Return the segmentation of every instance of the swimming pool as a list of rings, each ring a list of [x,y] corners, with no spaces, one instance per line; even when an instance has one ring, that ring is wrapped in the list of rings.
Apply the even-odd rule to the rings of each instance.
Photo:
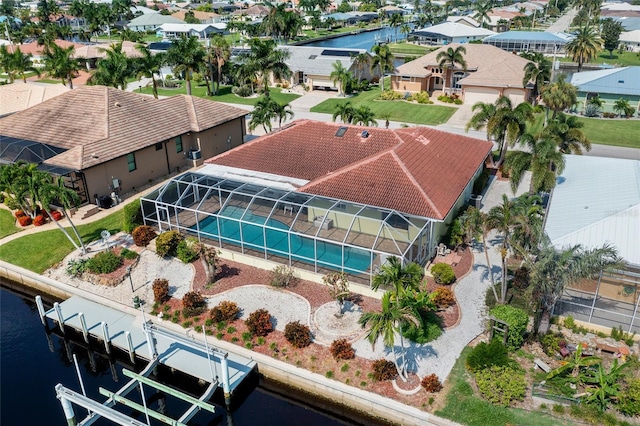
[[[239,220],[245,209],[229,206],[217,212],[217,216],[209,216],[199,222],[199,228],[201,233],[211,237],[218,238],[227,243],[238,245],[242,242],[250,248],[265,251],[265,238],[267,253],[287,257],[291,254],[293,259],[312,264],[316,258],[319,265],[340,270],[342,266],[342,245],[316,240],[317,250],[317,256],[314,255],[314,239],[294,234],[288,234],[289,228],[285,223],[247,212],[243,220],[250,223],[240,223]],[[344,246],[344,268],[346,272],[359,273],[366,271],[370,267],[371,259],[369,251]],[[196,231],[196,225],[191,228]]]

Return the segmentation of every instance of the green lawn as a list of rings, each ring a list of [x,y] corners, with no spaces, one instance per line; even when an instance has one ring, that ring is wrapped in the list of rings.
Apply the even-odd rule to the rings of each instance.
[[[0,246],[0,259],[40,274],[53,265],[61,261],[74,250],[73,245],[59,229],[53,229],[23,236]],[[85,244],[100,239],[100,232],[106,229],[113,235],[121,230],[123,221],[123,211],[122,209],[102,219],[82,226],[77,226]],[[69,232],[73,231],[69,227]],[[63,220],[63,224],[67,221]]]
[[[349,101],[356,107],[363,105],[370,107],[378,119],[382,119],[388,114],[389,120],[404,123],[411,123],[429,125],[437,125],[447,122],[455,112],[456,108],[432,105],[425,105],[410,103],[403,101],[379,101],[375,100],[380,94],[380,90],[374,87],[367,91],[358,94],[349,98],[335,98],[329,99],[311,108],[311,112],[334,114],[336,105],[348,102]]]
[[[412,44],[404,42],[405,43],[393,43],[389,44],[390,49],[393,54],[409,55],[414,56],[421,56],[426,54],[436,49],[425,46]]]
[[[635,118],[633,119],[608,119],[588,118],[580,117],[579,120],[584,123],[583,130],[592,143],[606,145],[636,148],[640,148],[640,120]]]
[[[467,357],[471,351],[471,347],[466,347],[457,361],[447,381],[451,386],[446,398],[444,408],[435,412],[436,415],[453,420],[459,423],[473,426],[498,425],[520,425],[537,426],[571,424],[571,423],[544,413],[535,411],[531,412],[520,409],[508,408],[496,406],[474,395],[472,387],[468,382],[471,378],[465,367]]]
[[[195,96],[215,101],[248,105],[254,105],[262,96],[258,97],[244,98],[234,95],[231,91],[231,86],[221,86],[219,94],[215,96],[206,96],[206,86],[200,86],[192,82],[192,95]],[[269,88],[271,98],[284,105],[301,96],[300,95],[288,93],[282,93],[281,88]],[[172,96],[180,94],[186,94],[186,88],[184,84],[181,84],[182,87],[174,89],[166,89],[159,87],[158,92],[160,96]],[[151,94],[153,93],[151,86],[142,88],[142,93]]]
[[[61,80],[56,80],[50,79],[44,78],[46,79],[41,79],[37,80],[38,83],[55,84],[62,84]]]
[[[591,64],[605,64],[623,66],[640,66],[640,54],[635,52],[628,52],[618,53],[615,49],[611,58],[608,51],[601,51],[595,59],[589,62]],[[571,57],[559,57],[558,60],[562,62],[573,62]]]
[[[0,239],[20,231],[23,230],[15,225],[16,219],[10,211],[4,209],[0,209]]]

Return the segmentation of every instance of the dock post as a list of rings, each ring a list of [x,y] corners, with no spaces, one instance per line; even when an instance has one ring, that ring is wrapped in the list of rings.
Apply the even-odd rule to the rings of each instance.
[[[86,324],[85,315],[81,312],[79,312],[79,318],[85,343],[89,344],[89,339],[88,332]]]
[[[35,298],[36,303],[40,319],[42,323],[45,328],[48,328],[48,326],[46,318],[46,312],[45,312],[41,296],[37,295]]]
[[[104,338],[104,343],[107,354],[111,355],[110,340],[109,334],[108,327],[107,323],[103,321],[104,322],[101,322]]]
[[[60,400],[67,422],[67,426],[76,426],[77,422],[75,416],[72,403],[66,398],[60,394],[58,387],[63,387],[59,383],[56,387],[56,391],[59,391],[57,396]]]
[[[58,319],[58,323],[60,328],[63,335],[66,334],[64,326],[64,321],[60,306],[58,302],[54,302],[54,309],[57,315]]]
[[[228,366],[228,353],[226,353],[220,357],[221,365],[221,369],[223,386],[223,390],[225,402],[228,408],[231,404],[230,385]]]
[[[129,331],[125,331],[125,336],[127,341],[129,354],[130,360],[132,364],[135,364],[135,352],[132,341],[131,334]]]
[[[145,334],[148,348],[149,350],[149,354],[150,360],[155,360],[158,356],[157,350],[155,346],[155,341],[153,337],[153,333],[150,327],[151,321],[143,323],[143,330]]]

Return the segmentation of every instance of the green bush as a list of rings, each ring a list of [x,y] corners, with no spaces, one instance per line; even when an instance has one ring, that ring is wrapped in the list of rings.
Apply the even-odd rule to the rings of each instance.
[[[121,257],[116,255],[110,250],[106,250],[97,254],[93,257],[87,261],[86,265],[87,269],[93,273],[98,274],[105,274],[113,272],[121,266],[123,262]]]
[[[179,244],[183,239],[182,235],[177,231],[174,230],[165,232],[159,235],[156,240],[156,252],[160,257],[171,256],[176,256],[176,251]]]
[[[193,243],[191,243],[186,240],[181,240],[178,244],[176,248],[176,257],[186,264],[192,262],[198,258],[199,254],[195,251],[193,247]]]
[[[507,341],[506,340],[507,348],[511,351],[516,351],[523,343],[529,319],[528,315],[524,310],[507,305],[499,305],[490,310],[490,315],[507,323],[509,327]],[[502,335],[498,331],[497,335]]]
[[[87,268],[87,259],[83,259],[73,260],[73,259],[67,262],[66,273],[74,277],[80,276]]]
[[[277,287],[283,288],[295,285],[297,282],[297,277],[293,268],[283,265],[279,265],[273,269],[271,273],[270,282],[272,286]]]
[[[379,100],[398,100],[403,98],[402,94],[393,90],[389,89],[388,89],[381,93]]]
[[[430,271],[435,280],[439,284],[450,284],[454,282],[456,278],[452,266],[445,263],[440,263],[433,265]]]
[[[284,336],[294,347],[298,348],[302,348],[306,347],[310,345],[312,341],[312,337],[311,332],[308,326],[301,323],[298,321],[288,323],[285,327]]]
[[[411,325],[407,327],[403,327],[402,332],[403,336],[415,343],[424,344],[435,340],[442,335],[441,319],[437,316],[435,312],[431,311],[420,310],[419,314],[421,318],[421,325]]]
[[[429,99],[429,95],[428,92],[422,91],[421,92],[412,94],[408,99],[410,101],[414,101],[421,104],[431,104],[434,102]]]
[[[456,247],[461,246],[464,242],[466,236],[461,223],[460,217],[456,217],[449,228],[447,236],[448,245],[452,247]]]
[[[374,362],[372,368],[372,378],[377,381],[386,381],[395,379],[398,375],[397,370],[394,363],[385,359],[380,359],[375,361]]]
[[[214,322],[218,323],[221,322],[227,322],[234,321],[237,317],[240,311],[240,310],[236,303],[230,301],[222,301],[212,309],[211,308],[210,315]]]
[[[144,224],[142,214],[141,205],[139,201],[135,201],[126,205],[123,209],[124,214],[123,223],[123,232],[130,233],[137,227]]]
[[[560,333],[550,333],[552,332],[546,334],[540,339],[540,343],[543,349],[548,356],[554,356],[560,351],[561,345],[561,341],[564,345],[564,336]]]
[[[191,291],[185,294],[182,299],[183,313],[184,317],[191,317],[199,314],[205,311],[206,306],[206,302],[202,295],[198,292]]]
[[[630,417],[640,416],[640,378],[635,378],[627,381],[626,386],[620,396],[619,402],[617,406],[618,411]]]
[[[132,236],[135,244],[139,247],[146,247],[153,239],[157,237],[155,230],[151,227],[146,225],[142,225],[135,228],[132,232]]]
[[[130,250],[126,248],[123,248],[120,254],[120,256],[124,259],[130,260],[135,259],[138,257],[138,253],[134,251]]]
[[[493,339],[489,344],[482,342],[475,346],[468,356],[466,363],[467,368],[473,372],[476,372],[494,366],[500,366],[500,367],[509,365],[512,361],[509,359],[507,349],[499,339]]]
[[[247,85],[242,85],[244,86],[234,87],[232,89],[232,93],[240,97],[246,97],[250,96],[254,93],[253,92],[251,87]]]
[[[480,392],[485,399],[494,404],[506,407],[513,401],[520,401],[524,399],[526,388],[525,373],[521,370],[503,366],[494,366],[478,371],[475,375],[476,383]]]

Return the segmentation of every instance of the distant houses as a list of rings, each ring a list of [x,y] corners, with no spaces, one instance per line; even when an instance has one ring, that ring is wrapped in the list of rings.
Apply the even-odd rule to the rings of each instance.
[[[612,112],[614,103],[619,99],[626,99],[637,111],[640,106],[640,66],[616,68],[580,72],[572,75],[571,82],[578,90],[578,101],[584,106],[588,100],[597,95],[604,103],[601,111]]]

